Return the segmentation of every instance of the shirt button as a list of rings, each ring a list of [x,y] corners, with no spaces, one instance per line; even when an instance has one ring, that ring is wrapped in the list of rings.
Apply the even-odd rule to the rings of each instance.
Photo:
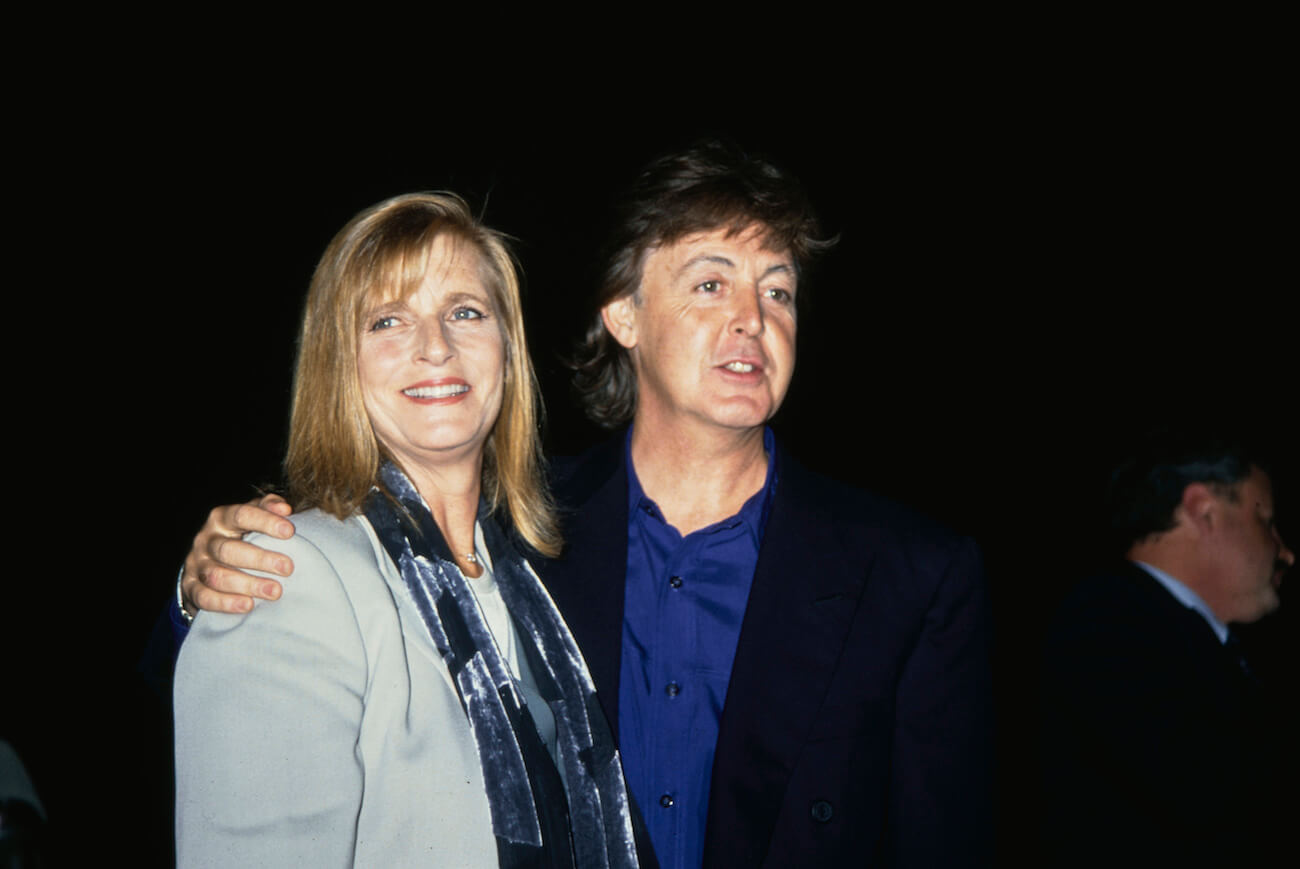
[[[833,808],[831,804],[824,800],[818,800],[813,803],[811,807],[811,814],[813,819],[821,823],[826,823],[833,817]]]
[[[673,576],[669,578],[669,583],[672,588],[679,588],[682,586],[683,582],[682,578],[679,576]]]
[[[668,808],[673,806],[675,801],[672,795],[668,794],[663,794],[659,799],[659,804],[664,808]]]
[[[681,686],[676,681],[667,683],[665,690],[668,697],[675,697],[681,692]]]

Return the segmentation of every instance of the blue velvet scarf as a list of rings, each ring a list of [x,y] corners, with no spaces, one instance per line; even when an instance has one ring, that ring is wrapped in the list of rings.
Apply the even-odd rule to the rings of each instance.
[[[512,541],[483,507],[478,517],[500,592],[516,628],[532,674],[555,719],[559,770],[542,744],[521,692],[489,629],[474,594],[453,559],[427,506],[404,473],[389,461],[380,469],[380,486],[368,497],[363,510],[406,584],[432,640],[453,676],[477,746],[502,867],[636,867],[637,861],[628,797],[618,754],[585,663],[556,606]]]

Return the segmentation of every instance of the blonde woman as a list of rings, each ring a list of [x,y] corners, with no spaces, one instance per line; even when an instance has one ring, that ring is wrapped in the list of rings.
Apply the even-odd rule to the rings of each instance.
[[[180,865],[262,865],[635,866],[637,860],[621,766],[584,661],[523,553],[555,554],[560,542],[540,466],[537,389],[523,333],[517,273],[500,236],[474,219],[460,198],[446,194],[415,194],[388,200],[356,216],[333,240],[315,270],[303,320],[285,473],[297,512],[292,540],[256,539],[292,557],[295,581],[284,590],[287,606],[258,606],[244,615],[201,613],[181,651],[176,681],[177,840]]]

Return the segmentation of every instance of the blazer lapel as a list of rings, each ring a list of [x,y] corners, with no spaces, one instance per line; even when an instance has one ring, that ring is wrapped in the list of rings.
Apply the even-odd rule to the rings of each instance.
[[[432,670],[438,674],[451,692],[459,697],[459,690],[440,652],[435,646],[408,588],[398,569],[380,541],[373,527],[365,517],[359,517],[357,521],[363,526],[375,555],[377,568],[384,578],[395,603],[403,637],[408,649],[414,649],[432,664]]]
[[[616,436],[567,467],[560,467],[553,488],[559,502],[565,549],[558,559],[537,563],[538,572],[574,636],[586,660],[608,721],[617,742],[619,682],[627,555],[628,479],[623,460],[623,436]]]
[[[1222,699],[1225,704],[1240,699],[1236,692],[1249,691],[1255,684],[1243,667],[1238,651],[1227,649],[1201,614],[1183,604],[1146,571],[1131,562],[1125,562],[1122,569],[1127,576],[1133,595],[1142,597],[1144,608],[1158,614],[1151,619],[1158,624],[1168,625],[1168,630],[1177,632],[1189,662],[1189,671],[1201,674],[1204,684],[1203,691],[1208,694],[1213,686],[1218,686],[1230,695]],[[1214,675],[1216,681],[1210,681],[1210,674]]]
[[[791,774],[815,723],[854,619],[870,569],[870,559],[848,558],[837,538],[831,503],[816,492],[815,479],[781,451],[777,487],[764,536],[737,649],[721,722],[712,776],[704,865],[760,865]]]

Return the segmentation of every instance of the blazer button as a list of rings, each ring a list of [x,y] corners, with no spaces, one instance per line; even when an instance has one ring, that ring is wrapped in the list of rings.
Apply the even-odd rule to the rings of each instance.
[[[822,800],[818,800],[813,803],[811,807],[811,815],[814,820],[821,823],[826,823],[833,817],[833,807],[828,801]]]

